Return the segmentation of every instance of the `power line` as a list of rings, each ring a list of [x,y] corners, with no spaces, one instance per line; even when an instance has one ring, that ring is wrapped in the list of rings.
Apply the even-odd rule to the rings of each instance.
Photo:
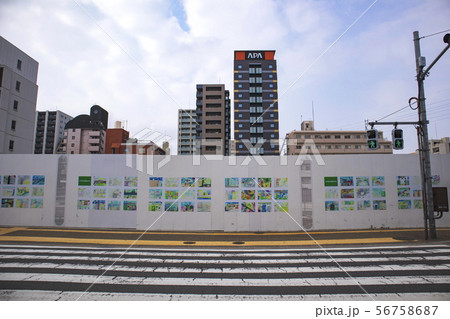
[[[421,39],[433,36],[444,33],[450,31],[450,29],[449,29],[442,31],[428,35],[420,37],[419,39]]]

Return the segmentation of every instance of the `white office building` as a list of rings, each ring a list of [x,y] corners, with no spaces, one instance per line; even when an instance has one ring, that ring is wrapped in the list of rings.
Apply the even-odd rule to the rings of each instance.
[[[0,154],[32,154],[36,112],[36,107],[38,88],[37,84],[38,66],[38,62],[33,59],[8,41],[0,36]]]
[[[36,112],[36,121],[34,143],[34,154],[56,154],[57,146],[62,142],[64,135],[64,131],[65,125],[74,118],[66,113],[59,111],[40,111]]]

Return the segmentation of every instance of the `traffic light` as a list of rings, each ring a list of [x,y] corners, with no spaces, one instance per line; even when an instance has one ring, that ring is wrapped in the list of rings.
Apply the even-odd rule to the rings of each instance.
[[[396,129],[396,128],[392,130],[392,137],[393,149],[396,150],[400,150],[404,148],[403,130],[401,129]]]
[[[371,130],[367,130],[366,137],[367,135],[367,143],[368,149],[372,150],[376,150],[379,149],[378,134],[378,130],[373,129]]]

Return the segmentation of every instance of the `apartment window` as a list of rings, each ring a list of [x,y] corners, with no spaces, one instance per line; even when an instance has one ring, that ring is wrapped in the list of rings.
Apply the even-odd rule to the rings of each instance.
[[[19,58],[17,61],[17,69],[20,70],[21,70],[22,66],[22,62]]]
[[[242,69],[242,65],[238,65],[238,67],[237,65],[238,69]]]
[[[242,78],[242,74],[238,74],[238,78],[242,79],[240,78]]]
[[[314,138],[317,139],[321,139],[322,138],[321,135],[315,135]]]
[[[355,145],[355,149],[361,149],[361,145]]]
[[[257,133],[263,133],[263,127],[257,127]]]
[[[243,147],[243,145],[241,144],[238,146],[241,150]]]
[[[273,78],[273,74],[269,74],[269,78]]]
[[[324,137],[325,139],[329,139],[332,137],[329,135],[325,135]]]
[[[238,88],[242,88],[244,86],[242,84],[238,84]]]
[[[239,124],[238,127],[241,128],[243,127],[243,124]]]
[[[19,102],[16,100],[14,100],[13,105],[13,110],[16,111],[18,110],[18,106]]]
[[[73,127],[72,132],[76,132],[76,128],[75,130]]]
[[[328,149],[332,149],[332,146],[330,145],[326,145],[325,148]]]
[[[241,118],[242,118],[242,114],[238,114],[238,117]]]
[[[244,96],[242,94],[238,94],[238,97],[241,98]]]
[[[238,104],[238,107],[241,108],[242,108],[243,105],[242,104]]]
[[[74,147],[76,145],[73,143],[71,143],[71,147]]]
[[[341,145],[335,145],[335,149],[341,149]]]
[[[351,149],[351,145],[345,145],[345,149]]]
[[[390,145],[391,147],[390,143],[389,145],[384,145],[384,149],[390,149]]]
[[[73,152],[72,150],[70,154],[74,154],[74,150]]]
[[[360,139],[362,137],[359,135],[355,135],[355,136],[356,139]]]
[[[335,139],[340,139],[342,137],[339,135],[335,135]]]
[[[15,141],[11,140],[9,142],[9,151],[13,151],[14,149],[14,142]]]
[[[316,149],[321,149],[322,148],[321,145],[316,145]]]
[[[239,138],[243,138],[243,134],[239,134],[238,136]]]
[[[21,84],[21,82],[20,81],[16,81],[16,85],[15,88],[17,92],[20,92]]]
[[[75,136],[71,136],[71,139],[74,140],[75,138]]]
[[[269,88],[273,88],[275,86],[273,84],[269,84]]]
[[[271,128],[274,128],[274,124],[272,122],[270,125]]]
[[[13,120],[11,122],[11,130],[15,130],[16,128],[16,122],[17,121]]]
[[[274,68],[272,67],[274,66],[270,64],[268,67],[270,69]]]
[[[270,117],[272,117],[273,119],[274,115],[273,112],[272,114],[271,112]]]
[[[345,135],[344,137],[345,139],[349,139],[352,137],[349,135]]]

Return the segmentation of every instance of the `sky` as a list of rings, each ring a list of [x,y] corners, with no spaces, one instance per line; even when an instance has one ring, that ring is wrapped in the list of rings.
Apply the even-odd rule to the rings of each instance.
[[[287,132],[300,128],[301,121],[315,119],[315,130],[365,130],[365,121],[417,121],[417,112],[406,107],[410,98],[417,96],[417,89],[413,37],[413,31],[419,31],[422,54],[429,65],[445,47],[441,31],[450,30],[450,1],[446,0],[175,0],[38,0],[0,0],[0,35],[39,62],[37,111],[59,110],[74,116],[89,113],[90,106],[97,104],[109,111],[109,127],[113,127],[115,121],[122,121],[132,136],[138,136],[140,131],[149,129],[160,134],[157,141],[169,140],[172,154],[176,154],[178,108],[195,108],[196,84],[222,83],[233,94],[233,50],[276,50],[278,77],[280,134],[281,144]],[[450,137],[450,52],[447,52],[432,69],[425,82],[430,138]],[[405,149],[394,153],[412,153],[418,147],[415,127],[404,126]],[[390,140],[392,126],[378,126]],[[383,117],[403,108],[392,116]]]

